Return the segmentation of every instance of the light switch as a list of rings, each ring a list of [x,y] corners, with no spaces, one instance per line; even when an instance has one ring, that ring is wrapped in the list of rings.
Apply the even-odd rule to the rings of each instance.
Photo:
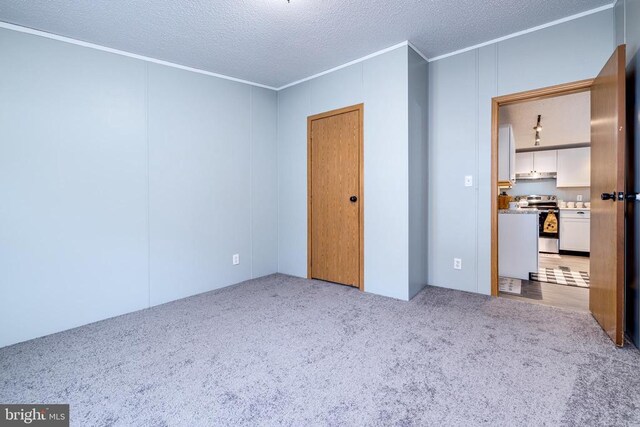
[[[467,176],[465,176],[465,187],[472,187],[473,185],[473,176],[469,175]]]

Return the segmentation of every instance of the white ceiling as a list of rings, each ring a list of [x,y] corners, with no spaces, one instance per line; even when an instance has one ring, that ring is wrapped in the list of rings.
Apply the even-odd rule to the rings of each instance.
[[[590,126],[591,122],[590,109],[590,91],[586,92],[505,106],[500,108],[500,124],[512,124],[516,143],[516,149],[533,148],[535,140],[535,132],[533,128],[536,124],[538,114],[542,115],[541,124],[543,129],[540,133],[541,140],[540,147],[558,146],[590,142]]]
[[[278,87],[340,65],[407,40],[425,55],[430,58],[608,4],[611,0],[408,0],[401,1],[373,0],[283,0],[1,0],[0,5],[0,21],[19,25],[108,47],[271,86]]]

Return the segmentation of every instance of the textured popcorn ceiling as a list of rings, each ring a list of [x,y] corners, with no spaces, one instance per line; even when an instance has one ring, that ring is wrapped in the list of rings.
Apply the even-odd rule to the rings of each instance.
[[[426,56],[433,57],[611,3],[611,0],[342,0],[254,0],[0,0],[0,21],[16,24],[113,48],[276,87],[304,78],[396,44],[408,40]]]

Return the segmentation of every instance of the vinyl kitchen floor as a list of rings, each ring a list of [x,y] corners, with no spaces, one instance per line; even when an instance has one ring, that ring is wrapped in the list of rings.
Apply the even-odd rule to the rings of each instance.
[[[549,254],[539,253],[539,268],[551,268],[556,269],[560,267],[567,267],[573,271],[582,271],[590,273],[589,257],[568,255]]]
[[[560,285],[552,283],[522,280],[521,287],[521,294],[519,295],[501,292],[499,296],[511,299],[519,300],[526,302],[563,308],[583,312],[589,312],[589,289],[572,286]],[[567,267],[573,271],[582,271],[590,273],[589,262],[589,257],[569,255],[551,254],[539,253],[539,268],[548,268],[557,269],[560,267]]]
[[[581,312],[589,313],[589,289],[572,286],[560,285],[550,283],[522,280],[520,295],[511,294],[503,292],[500,293],[500,297],[517,300],[525,302],[563,308]]]

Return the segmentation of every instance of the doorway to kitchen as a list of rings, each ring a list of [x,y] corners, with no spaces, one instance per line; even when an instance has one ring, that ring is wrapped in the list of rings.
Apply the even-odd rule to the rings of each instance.
[[[589,312],[590,259],[590,152],[591,130],[590,91],[588,86],[580,91],[574,87],[539,98],[527,98],[499,105],[498,114],[498,186],[500,193],[498,197],[498,294],[503,297]]]
[[[569,289],[587,294],[589,312],[616,345],[624,345],[624,312],[625,270],[628,264],[626,259],[635,249],[625,237],[627,230],[625,214],[632,203],[640,199],[640,194],[635,191],[632,180],[627,179],[631,174],[631,150],[626,139],[626,96],[625,45],[619,45],[595,78],[496,98],[492,100],[492,174],[491,271],[492,295],[523,297],[515,291],[518,285],[515,281],[504,281],[500,291],[500,275],[508,277],[505,268],[511,268],[507,260],[538,260],[538,266],[531,266],[527,282],[539,283],[542,302],[553,304],[545,287],[557,285],[550,289],[567,293]],[[533,135],[523,137],[530,146],[520,152],[520,164],[518,166],[517,133],[507,127],[501,132],[509,142],[502,147],[508,161],[508,168],[500,171],[500,145],[501,109],[512,105],[575,95],[588,91],[590,98],[590,145],[581,142],[569,147],[554,147],[553,142],[544,149],[545,128],[543,115],[538,112],[531,126]],[[555,162],[556,194],[521,194],[511,200],[508,193],[499,195],[500,187],[513,187],[518,184],[518,171],[522,178],[553,179],[553,158]],[[574,262],[575,273],[567,261],[573,260],[562,256],[575,256],[570,252],[581,252],[584,257],[588,222],[588,286],[579,286],[580,279],[587,284],[578,263]],[[579,180],[589,175],[589,199],[563,200],[564,195],[559,193],[561,188],[585,187]],[[541,259],[550,264],[552,270],[540,270]],[[562,114],[566,121],[573,112],[568,110]],[[511,227],[514,231],[511,238],[504,237]],[[558,254],[554,250],[556,246],[552,236],[557,236]],[[556,150],[555,155],[541,152]],[[507,209],[499,211],[499,202]],[[561,270],[558,279],[554,270]],[[506,179],[499,183],[500,174]],[[535,256],[524,256],[527,251]]]

